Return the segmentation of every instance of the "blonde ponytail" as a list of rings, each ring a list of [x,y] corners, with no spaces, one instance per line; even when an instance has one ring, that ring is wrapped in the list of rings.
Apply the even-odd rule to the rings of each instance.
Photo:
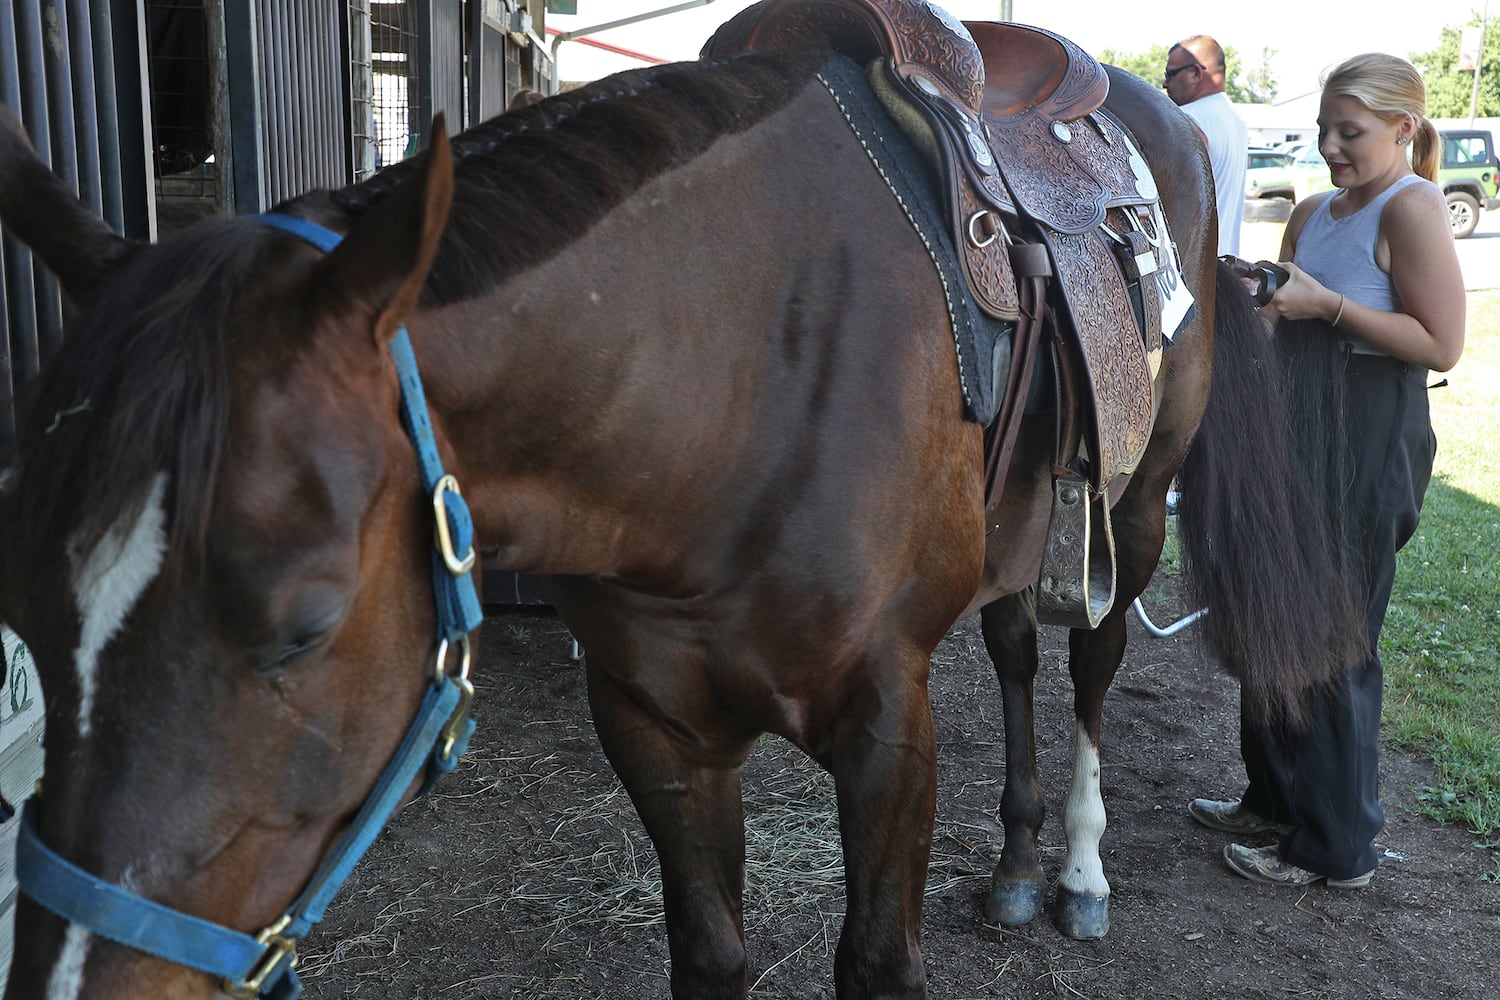
[[[1437,173],[1441,159],[1441,140],[1438,131],[1431,121],[1424,116],[1418,116],[1413,138],[1411,160],[1414,171],[1420,176],[1429,181],[1436,181]]]

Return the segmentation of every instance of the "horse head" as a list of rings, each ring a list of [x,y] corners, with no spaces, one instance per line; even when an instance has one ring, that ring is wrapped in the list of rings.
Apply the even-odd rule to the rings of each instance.
[[[434,674],[435,622],[430,545],[432,508],[398,412],[399,380],[386,348],[416,304],[449,214],[452,160],[440,120],[419,176],[390,193],[328,254],[256,220],[210,220],[154,246],[121,240],[74,198],[34,154],[14,118],[0,108],[0,220],[58,274],[77,311],[58,354],[25,390],[16,460],[0,491],[0,614],[34,653],[47,699],[44,787],[28,808],[41,843],[87,874],[165,907],[252,935],[274,922],[350,822],[396,748]],[[21,896],[8,997],[207,999],[221,988],[216,978],[107,940]]]

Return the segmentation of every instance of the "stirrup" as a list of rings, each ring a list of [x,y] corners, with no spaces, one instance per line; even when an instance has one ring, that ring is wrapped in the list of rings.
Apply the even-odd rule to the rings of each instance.
[[[1069,475],[1054,477],[1054,500],[1036,596],[1035,611],[1038,622],[1075,628],[1095,629],[1112,607],[1115,595],[1115,557],[1108,499],[1103,493],[1092,497],[1085,477]],[[1098,514],[1096,525],[1093,512],[1096,507]]]

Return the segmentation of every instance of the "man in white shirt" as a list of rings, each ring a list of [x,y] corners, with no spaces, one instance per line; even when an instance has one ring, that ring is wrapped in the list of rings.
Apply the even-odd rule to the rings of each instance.
[[[1206,142],[1215,184],[1219,225],[1218,253],[1238,255],[1240,228],[1243,220],[1248,149],[1247,127],[1226,96],[1225,59],[1221,46],[1209,35],[1194,35],[1173,45],[1169,51],[1162,84],[1168,95],[1196,123]]]

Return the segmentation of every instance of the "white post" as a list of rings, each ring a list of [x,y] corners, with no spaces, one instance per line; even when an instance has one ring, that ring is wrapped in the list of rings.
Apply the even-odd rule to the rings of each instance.
[[[1487,31],[1487,14],[1488,0],[1486,0],[1481,17],[1478,51],[1474,68],[1471,94],[1470,119],[1469,124],[1471,128],[1474,126],[1477,113],[1477,100],[1481,75]]]

